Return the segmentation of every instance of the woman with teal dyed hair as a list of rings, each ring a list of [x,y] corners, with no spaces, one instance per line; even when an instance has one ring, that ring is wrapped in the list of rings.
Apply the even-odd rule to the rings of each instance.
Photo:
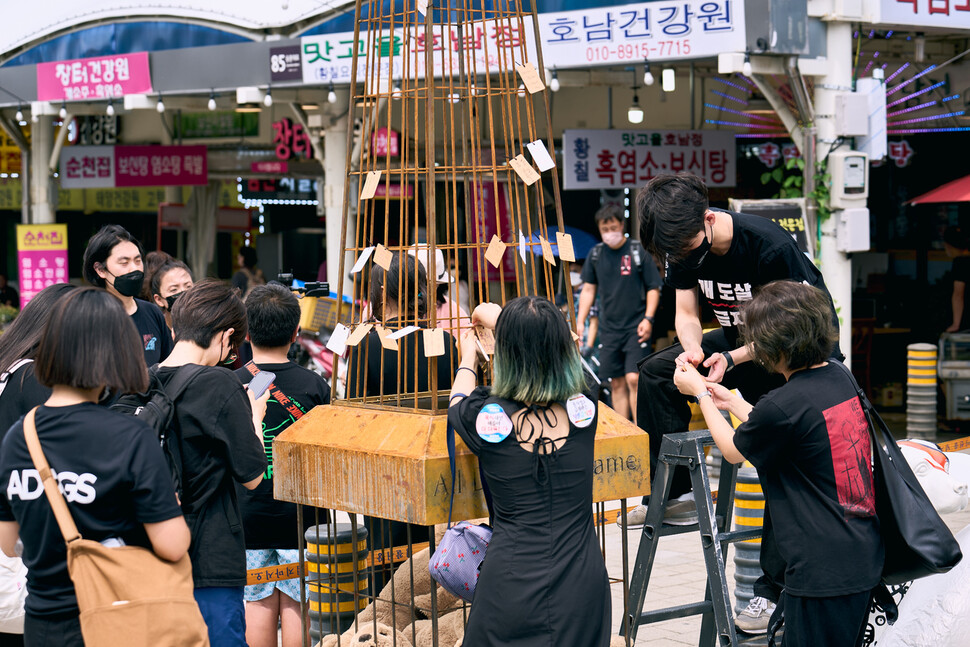
[[[593,452],[598,415],[594,396],[586,391],[578,350],[565,319],[552,302],[540,297],[521,297],[510,301],[504,309],[494,304],[481,304],[472,314],[473,323],[494,330],[495,341],[493,387],[477,386],[480,356],[474,331],[467,332],[461,339],[461,361],[453,385],[447,420],[477,457],[492,498],[491,521],[494,533],[479,576],[462,647],[555,645],[563,647],[605,647],[610,643],[611,607],[606,568],[596,542],[592,512]]]

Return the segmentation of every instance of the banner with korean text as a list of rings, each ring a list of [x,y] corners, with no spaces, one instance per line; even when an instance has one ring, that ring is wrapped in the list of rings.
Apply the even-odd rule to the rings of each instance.
[[[106,99],[121,97],[127,95],[152,93],[148,52],[136,53],[42,63],[36,65],[38,101],[68,101]]]
[[[17,225],[18,272],[19,277],[21,309],[42,289],[56,283],[67,283],[68,279],[67,263],[68,259],[67,242],[67,224],[53,224],[51,225]]]
[[[565,130],[562,136],[564,190],[633,187],[641,186],[657,175],[687,172],[701,177],[709,187],[734,187],[736,183],[737,163],[734,133],[728,131],[694,130],[673,131],[655,130]]]
[[[709,57],[725,51],[745,51],[744,5],[743,0],[657,0],[650,2],[541,14],[537,17],[545,66],[558,69],[643,62],[646,57],[653,62]],[[482,20],[463,27],[434,25],[430,44],[423,25],[397,29],[372,43],[363,32],[355,43],[353,31],[301,38],[299,52],[303,83],[349,83],[354,52],[358,54],[358,79],[367,79],[367,56],[377,54],[381,79],[403,77],[403,51],[423,55],[411,57],[417,79],[425,76],[425,53],[429,47],[434,53],[434,75],[439,76],[446,70],[458,75],[461,55],[464,51],[465,67],[473,76],[509,70],[520,61],[523,45],[529,53],[529,59],[537,65],[534,30],[530,16],[517,25],[505,20]],[[269,63],[273,82],[292,80],[295,58],[284,65],[271,55]]]
[[[60,180],[62,188],[98,188],[207,185],[207,150],[205,146],[134,146],[120,145],[116,146],[76,146],[63,148],[60,158]]]
[[[970,29],[970,0],[866,0],[868,21],[877,24],[937,28],[951,32],[962,29]]]

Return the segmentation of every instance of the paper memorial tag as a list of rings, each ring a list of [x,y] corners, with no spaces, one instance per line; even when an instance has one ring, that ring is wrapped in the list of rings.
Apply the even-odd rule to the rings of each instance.
[[[497,268],[500,265],[506,249],[505,243],[501,241],[497,235],[494,233],[485,253],[485,258],[492,266]]]
[[[374,252],[374,262],[386,271],[389,270],[390,265],[394,255],[381,244],[378,244]]]
[[[370,199],[374,197],[383,171],[377,170],[367,172],[367,174],[360,197],[361,200]]]
[[[426,357],[430,357],[443,356],[445,352],[444,341],[444,330],[440,328],[426,329],[422,331],[424,344],[424,353]]]
[[[511,433],[513,426],[512,421],[499,404],[495,403],[489,403],[482,408],[476,419],[476,430],[479,436],[485,441],[491,443],[498,443],[504,440]]]
[[[576,426],[582,428],[588,427],[591,424],[596,412],[596,405],[592,402],[584,394],[576,394],[568,399],[566,403],[567,414],[570,421]]]
[[[343,356],[346,349],[346,344],[350,333],[350,329],[341,323],[337,323],[326,345],[329,350],[333,351],[336,356]]]
[[[474,331],[484,353],[488,356],[492,356],[494,353],[495,342],[493,332],[492,330],[481,326],[475,326]]]
[[[347,340],[345,345],[352,347],[357,346],[366,336],[374,326],[370,323],[365,323],[357,326]]]
[[[527,144],[527,147],[540,172],[549,170],[555,167],[555,163],[541,139]]]
[[[363,249],[352,269],[350,273],[355,274],[361,271],[376,247],[370,246]]]
[[[543,259],[547,262],[551,263],[554,267],[557,263],[556,262],[555,256],[552,251],[551,246],[548,241],[544,238],[540,236],[539,239],[542,252]]]
[[[416,5],[417,10],[422,16],[426,16],[429,4],[428,0],[417,0]]]
[[[381,343],[384,348],[389,350],[398,351],[399,347],[397,341],[390,339],[390,332],[381,325],[376,325],[375,329],[379,337]]]
[[[518,252],[523,263],[527,262],[526,261],[526,239],[524,235],[520,229],[519,234]]]
[[[419,326],[411,325],[406,327],[392,333],[388,335],[388,338],[396,341],[418,330],[419,330]]]
[[[561,232],[557,232],[556,235],[559,254],[560,259],[567,262],[574,262],[576,261],[574,249],[572,241],[572,236]]]
[[[522,154],[510,159],[508,163],[527,186],[530,186],[540,179],[539,175]]]
[[[570,333],[573,340],[574,341],[578,342],[581,338],[578,336],[574,330],[570,329]]]
[[[527,91],[531,94],[542,91],[545,87],[535,67],[532,63],[524,63],[526,64],[516,66],[516,70],[525,86]]]

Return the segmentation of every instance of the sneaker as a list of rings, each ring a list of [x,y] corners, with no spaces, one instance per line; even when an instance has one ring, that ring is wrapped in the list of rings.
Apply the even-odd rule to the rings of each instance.
[[[627,513],[627,524],[625,529],[630,530],[642,528],[645,522],[647,511],[647,505],[641,504],[636,506],[633,510]],[[622,516],[618,514],[616,521],[617,526],[622,530],[624,528],[622,520]]]
[[[740,631],[750,634],[766,634],[770,618],[777,605],[763,597],[755,596],[750,601],[746,608],[737,615],[735,622],[736,628]]]
[[[663,522],[668,525],[685,526],[698,523],[698,516],[694,499],[693,492],[687,492],[676,499],[668,501],[665,512]]]

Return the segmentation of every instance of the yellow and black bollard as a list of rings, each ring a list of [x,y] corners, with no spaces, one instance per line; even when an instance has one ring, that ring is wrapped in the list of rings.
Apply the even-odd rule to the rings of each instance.
[[[369,590],[367,572],[367,561],[368,551],[366,546],[367,530],[363,525],[358,525],[355,545],[351,524],[338,524],[334,526],[320,525],[309,528],[305,533],[306,549],[310,634],[314,641],[319,641],[322,636],[334,633],[340,634],[350,628],[358,612],[367,606]]]

